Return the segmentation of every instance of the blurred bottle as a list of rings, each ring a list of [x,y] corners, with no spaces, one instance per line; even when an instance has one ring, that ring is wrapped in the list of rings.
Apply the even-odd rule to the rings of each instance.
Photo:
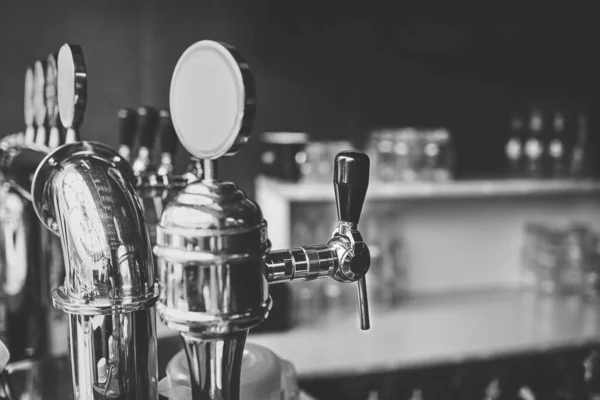
[[[534,108],[530,116],[528,137],[525,146],[525,176],[532,178],[538,178],[542,177],[543,171],[543,159],[544,155],[543,136],[543,115],[540,109]]]
[[[587,176],[589,173],[589,163],[586,159],[587,155],[585,149],[587,144],[588,132],[587,116],[583,113],[578,113],[576,123],[576,141],[572,153],[570,169],[570,173],[572,177],[579,178]]]
[[[554,113],[553,122],[547,150],[548,172],[550,177],[555,178],[561,178],[566,176],[567,168],[565,147],[566,135],[566,123],[565,114],[559,110]]]
[[[507,159],[508,169],[508,173],[510,177],[520,177],[522,173],[522,169],[524,148],[525,131],[522,117],[516,113],[515,113],[510,120],[509,129],[509,138],[505,147],[505,151]]]

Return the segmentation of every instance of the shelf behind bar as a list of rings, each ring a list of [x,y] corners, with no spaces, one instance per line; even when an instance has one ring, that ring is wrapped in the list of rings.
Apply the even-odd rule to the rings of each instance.
[[[435,183],[431,182],[409,182],[371,183],[367,195],[368,200],[391,200],[395,199],[404,200],[463,198],[512,197],[527,196],[570,195],[600,194],[600,181],[592,180],[551,179],[543,180],[473,180],[455,181]],[[263,190],[277,194],[291,201],[302,202],[333,201],[334,197],[332,183],[291,183],[260,176],[256,182],[257,191]]]
[[[417,368],[457,364],[468,361],[481,361],[499,358],[578,348],[600,344],[600,302],[596,300],[585,300],[580,297],[546,296],[514,289],[504,289],[449,295],[440,295],[410,299],[392,311],[373,310],[371,330],[362,332],[359,327],[355,312],[348,311],[348,316],[321,320],[312,325],[300,327],[287,332],[251,334],[248,341],[267,347],[283,358],[293,363],[300,378],[309,379],[345,377],[365,374],[382,373]]]

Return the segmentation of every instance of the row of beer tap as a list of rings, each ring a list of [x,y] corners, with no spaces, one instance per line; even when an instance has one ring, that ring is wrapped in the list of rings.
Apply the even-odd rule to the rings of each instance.
[[[46,356],[59,356],[69,352],[69,344],[65,338],[68,334],[68,315],[53,307],[49,301],[52,297],[52,291],[64,283],[66,277],[61,240],[39,223],[31,204],[32,199],[30,190],[32,175],[28,164],[42,163],[42,157],[64,145],[75,144],[82,140],[79,131],[85,109],[86,81],[82,80],[75,90],[74,111],[71,119],[60,117],[57,84],[58,77],[57,54],[50,54],[46,60],[39,60],[25,70],[24,131],[3,137],[0,143],[0,165],[12,167],[0,169],[2,189],[0,193],[0,235],[4,239],[0,245],[0,287],[9,287],[17,275],[26,275],[19,292],[4,295],[0,288],[0,314],[1,338],[11,351],[11,363],[6,370],[12,374],[24,370],[31,370],[24,388],[32,398],[42,398],[41,388],[36,386],[35,371]],[[131,167],[135,177],[131,181],[137,190],[147,226],[152,246],[156,244],[156,227],[165,203],[190,182],[197,180],[202,176],[201,164],[193,158],[189,167],[182,175],[175,175],[173,170],[178,141],[169,110],[146,106],[135,108],[122,108],[117,113],[119,145],[118,153]],[[110,381],[110,374],[117,374],[120,350],[116,342],[122,335],[111,327],[107,340],[108,348],[106,357],[91,356],[95,363],[96,386],[104,384],[114,394],[122,392],[119,379]],[[5,311],[6,299],[11,296],[26,298],[15,310]],[[75,379],[75,387],[89,395],[92,387],[81,379]],[[0,391],[12,397],[8,381],[0,378]],[[83,375],[89,376],[89,371],[73,371],[74,376]],[[84,361],[79,368],[88,369],[90,361]],[[150,371],[156,361],[149,360]],[[152,345],[151,338],[146,345]],[[85,76],[86,70],[79,73]]]
[[[84,119],[87,91],[87,70],[80,46],[65,44],[57,53],[27,69],[25,87],[25,132],[0,139],[0,181],[7,192],[18,193],[26,206],[35,211],[12,218],[23,218],[20,228],[42,224],[41,231],[27,239],[31,244],[55,243],[49,250],[42,247],[42,264],[35,267],[40,270],[59,269],[65,280],[44,283],[55,308],[67,314],[73,391],[76,399],[158,399],[156,313],[167,327],[180,333],[188,359],[193,398],[238,400],[243,350],[249,329],[263,322],[273,304],[268,291],[268,284],[329,278],[346,283],[357,283],[361,329],[370,329],[365,277],[370,265],[370,252],[357,227],[369,182],[369,159],[365,154],[349,151],[336,155],[333,181],[339,221],[331,238],[326,243],[273,251],[260,206],[233,183],[218,179],[218,158],[235,155],[249,138],[256,107],[255,86],[248,64],[234,47],[214,41],[201,41],[190,46],[178,61],[171,84],[169,111],[145,107],[119,110],[120,149],[81,139],[79,132]],[[184,174],[173,173],[173,161],[178,141],[192,154],[192,162]],[[13,258],[4,260],[7,268],[19,257],[27,260],[27,246],[18,247],[11,232],[4,233]],[[66,341],[57,334],[56,342]]]

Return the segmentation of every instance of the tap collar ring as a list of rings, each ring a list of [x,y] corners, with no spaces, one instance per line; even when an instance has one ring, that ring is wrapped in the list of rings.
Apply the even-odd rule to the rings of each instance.
[[[165,257],[187,260],[206,260],[208,256],[250,256],[255,255],[257,250],[262,254],[266,254],[270,249],[271,245],[268,238],[266,221],[262,220],[262,224],[249,228],[242,229],[238,228],[224,229],[201,229],[181,228],[157,226],[157,246],[154,253],[159,257]]]
[[[267,318],[272,306],[272,300],[269,295],[266,300],[258,306],[247,310],[245,313],[213,315],[206,313],[182,310],[166,306],[159,301],[156,306],[157,312],[163,322],[169,328],[184,333],[193,335],[212,336],[216,336],[240,331],[249,329],[261,323]]]
[[[53,291],[52,298],[54,307],[61,311],[78,315],[106,315],[118,313],[129,313],[150,308],[154,306],[159,296],[158,289],[158,284],[154,284],[153,291],[143,296],[140,296],[132,300],[122,301],[114,300],[86,301],[81,299],[77,299],[69,295],[66,288],[62,286]]]

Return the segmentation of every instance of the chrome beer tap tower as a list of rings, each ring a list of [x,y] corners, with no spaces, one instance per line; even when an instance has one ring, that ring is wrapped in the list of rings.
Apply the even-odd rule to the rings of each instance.
[[[283,282],[304,281],[330,277],[340,282],[357,282],[361,329],[370,329],[365,277],[370,265],[370,253],[357,228],[369,181],[369,158],[361,152],[344,152],[337,154],[333,179],[339,220],[331,238],[324,244],[272,251],[260,206],[233,183],[218,179],[218,159],[235,155],[248,140],[256,109],[254,80],[248,66],[238,51],[228,45],[212,41],[199,41],[188,48],[179,59],[172,78],[170,94],[170,112],[176,136],[195,159],[194,167],[184,175],[173,175],[167,153],[159,166],[135,171],[125,154],[99,143],[75,140],[85,111],[86,71],[80,47],[63,45],[57,56],[58,115],[66,133],[66,143],[54,149],[10,136],[0,141],[0,171],[10,186],[27,193],[42,224],[60,238],[65,268],[65,283],[52,292],[53,306],[69,314],[70,355],[75,399],[158,399],[158,377],[155,308],[164,324],[180,333],[188,357],[193,399],[239,400],[244,345],[250,328],[262,323],[272,307],[267,285]],[[158,263],[157,277],[148,225],[142,200],[159,197],[164,204],[157,227],[154,254]]]
[[[325,244],[281,250],[271,251],[266,222],[258,205],[233,183],[219,180],[217,174],[218,158],[235,155],[249,138],[256,107],[254,82],[248,66],[240,54],[230,46],[211,41],[201,41],[188,48],[178,61],[171,83],[170,106],[173,122],[181,143],[194,156],[203,161],[203,178],[188,185],[165,207],[157,231],[157,245],[155,249],[160,271],[160,296],[156,310],[167,326],[180,332],[187,352],[194,399],[239,400],[241,361],[248,330],[266,319],[271,305],[267,284],[331,277],[341,282],[358,282],[359,308],[362,329],[369,329],[369,319],[365,277],[370,265],[369,250],[357,228],[368,185],[369,159],[364,153],[344,152],[337,155],[333,179],[338,209],[339,223],[331,239]]]
[[[135,191],[135,178],[130,164],[110,148],[99,143],[77,141],[86,103],[86,71],[82,50],[78,46],[66,45],[60,48],[57,59],[57,97],[60,120],[65,130],[65,144],[53,150],[39,141],[33,143],[20,141],[18,135],[5,138],[0,145],[0,169],[6,182],[30,198],[36,213],[46,228],[60,237],[65,267],[64,284],[53,291],[52,300],[55,307],[69,315],[69,343],[74,399],[114,398],[119,399],[157,399],[156,328],[154,306],[158,293],[150,243],[140,202]]]

